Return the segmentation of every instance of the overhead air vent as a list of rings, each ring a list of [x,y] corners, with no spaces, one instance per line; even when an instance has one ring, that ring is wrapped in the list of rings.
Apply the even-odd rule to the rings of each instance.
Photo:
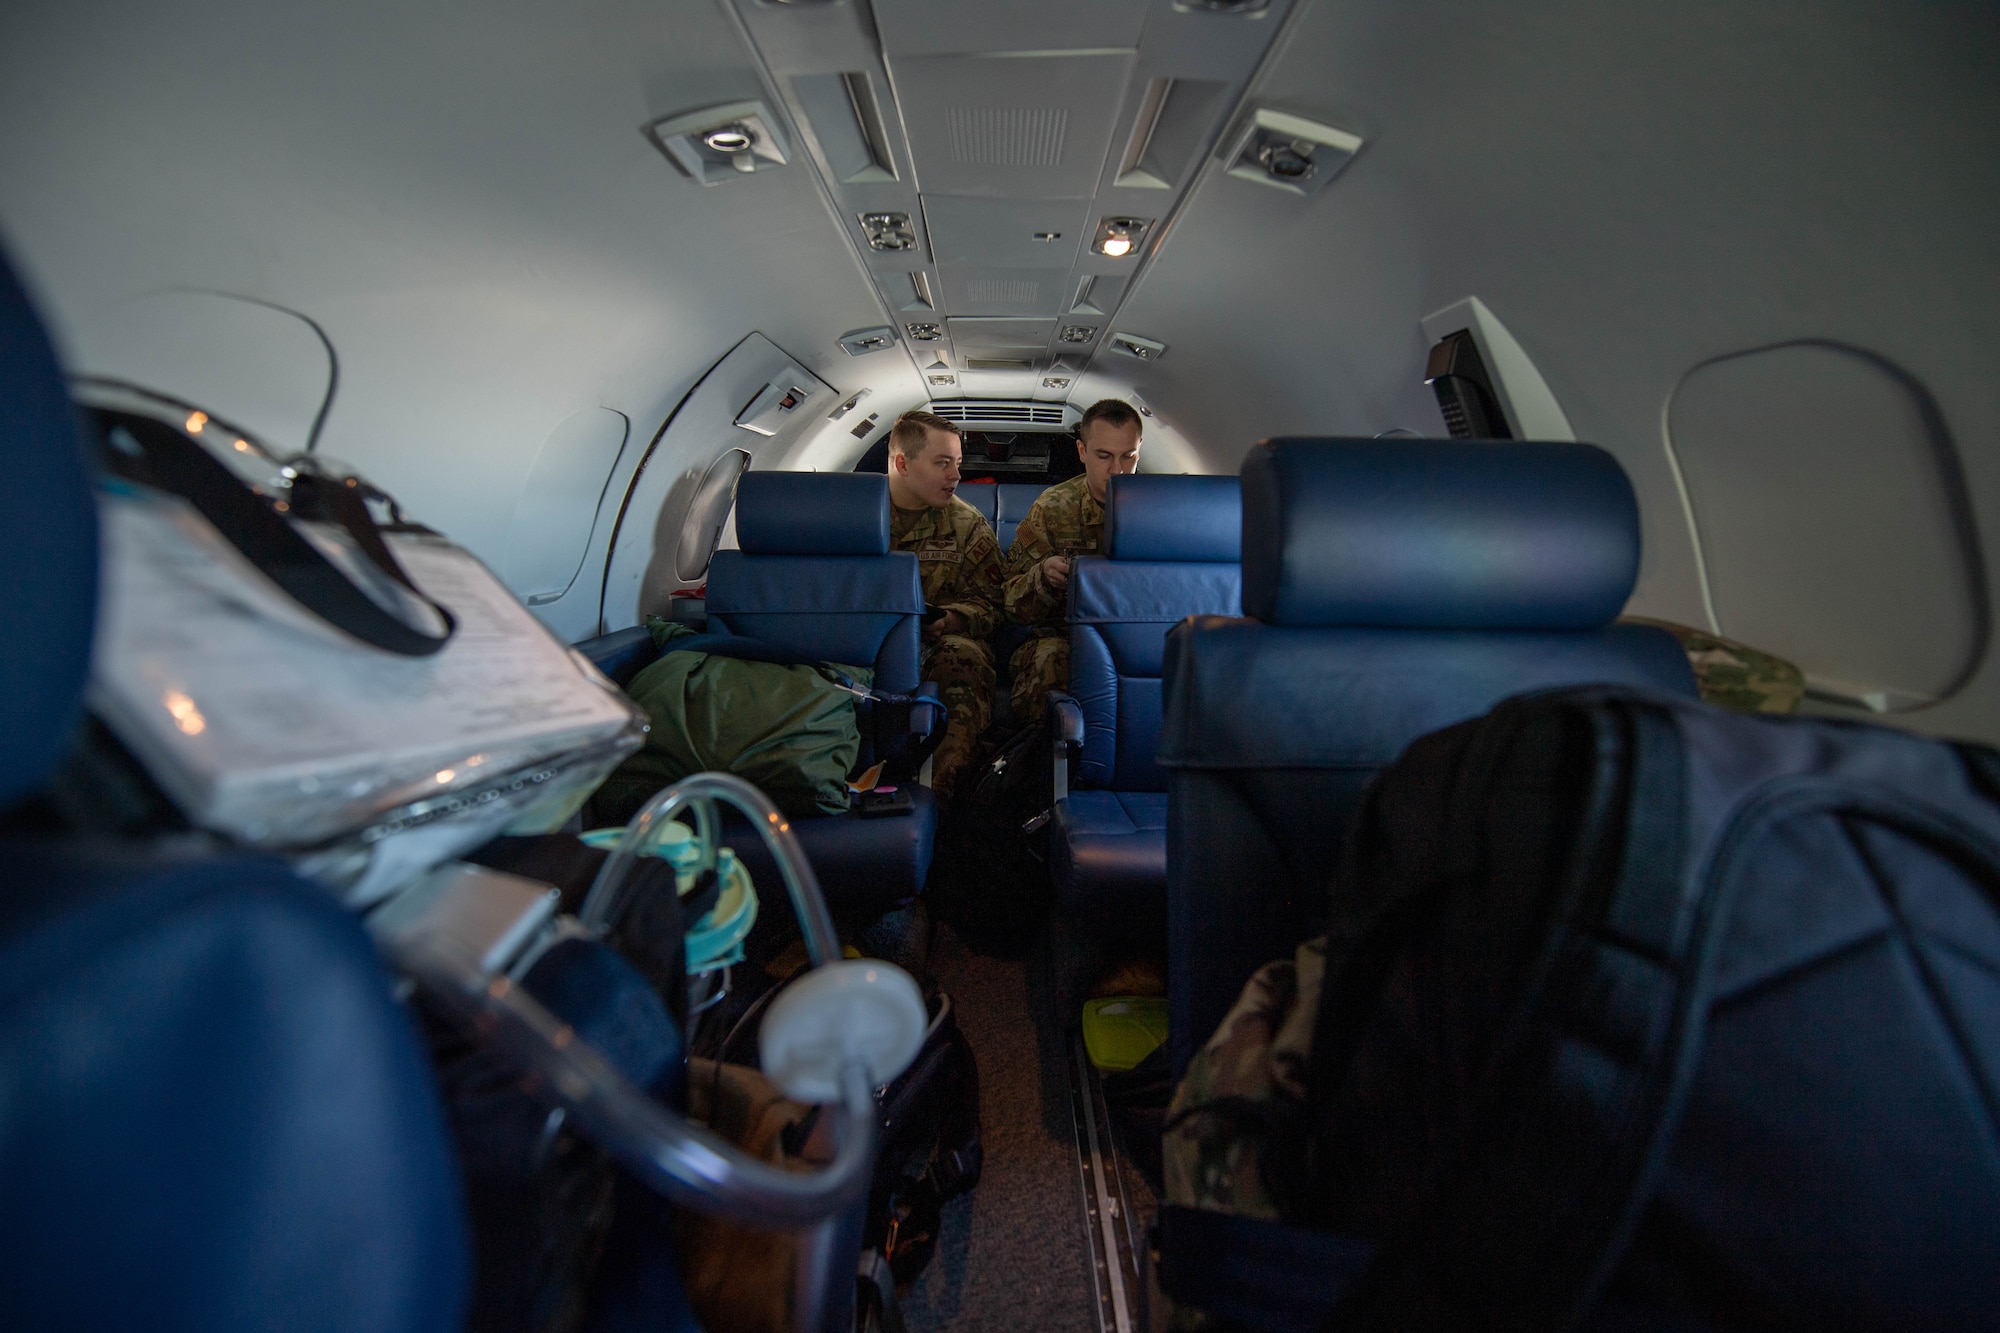
[[[1115,332],[1110,335],[1109,345],[1112,350],[1146,361],[1155,361],[1163,357],[1168,349],[1166,344],[1134,334]]]
[[[1222,108],[1227,85],[1219,81],[1163,78],[1152,79],[1143,98],[1114,183],[1121,188],[1171,189],[1177,187],[1199,152],[1211,125]]]
[[[1041,379],[1041,387],[1045,390],[1067,390],[1072,382],[1071,377],[1059,376],[1049,376]]]
[[[681,170],[707,187],[735,177],[782,167],[788,162],[789,147],[773,116],[761,102],[752,101],[715,106],[668,117],[649,123],[641,129],[650,142]]]
[[[904,212],[872,212],[859,215],[860,224],[867,243],[872,250],[883,252],[906,252],[916,249],[916,234],[909,214]]]
[[[945,115],[951,161],[964,165],[1018,167],[1051,167],[1061,165],[1069,112],[1061,108],[950,107]]]
[[[1093,340],[1097,331],[1093,326],[1077,324],[1062,325],[1058,338],[1064,344],[1084,344]]]
[[[966,369],[978,371],[1027,371],[1035,368],[1035,360],[1023,358],[966,357],[964,362]]]
[[[981,422],[1060,426],[1064,424],[1064,411],[1061,405],[1049,404],[966,401],[934,402],[929,406],[932,413],[944,419],[962,423]]]
[[[908,323],[905,328],[911,340],[921,342],[938,341],[942,336],[941,326],[934,322]]]
[[[957,382],[955,375],[950,373],[929,373],[926,378],[929,385],[934,388],[955,386]]]
[[[1229,175],[1306,196],[1314,194],[1340,173],[1360,150],[1364,141],[1352,133],[1279,111],[1262,109],[1254,111],[1234,137],[1225,158]]]
[[[1037,302],[1040,292],[1040,282],[1028,279],[969,278],[965,284],[965,291],[969,300],[979,307],[997,306],[1032,305]]]
[[[853,331],[842,335],[839,340],[839,345],[849,356],[860,356],[889,349],[895,345],[896,337],[893,327],[882,326]]]

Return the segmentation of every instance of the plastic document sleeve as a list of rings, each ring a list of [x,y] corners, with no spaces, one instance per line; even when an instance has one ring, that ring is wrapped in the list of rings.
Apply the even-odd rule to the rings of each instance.
[[[642,736],[644,717],[624,696],[544,629],[474,556],[441,539],[396,534],[388,539],[414,583],[457,618],[458,629],[443,649],[428,657],[401,657],[351,639],[295,605],[184,503],[166,496],[113,494],[103,498],[106,574],[92,679],[92,705],[195,824],[247,843],[281,850],[310,848],[363,831],[408,831],[432,816],[454,818],[491,806],[489,823],[512,824],[555,801],[561,819]]]

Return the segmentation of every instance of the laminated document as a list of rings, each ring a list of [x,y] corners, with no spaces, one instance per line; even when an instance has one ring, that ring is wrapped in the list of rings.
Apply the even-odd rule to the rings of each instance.
[[[559,826],[610,768],[641,741],[645,716],[579,655],[552,637],[473,555],[435,536],[391,533],[385,538],[412,582],[457,621],[445,647],[429,656],[401,656],[348,637],[289,598],[183,499],[151,490],[120,488],[102,498],[105,569],[92,677],[91,704],[194,824],[250,845],[338,857],[343,843],[353,866],[342,876],[368,897],[501,830]],[[394,849],[375,843],[431,831]],[[321,546],[345,535],[314,533]]]

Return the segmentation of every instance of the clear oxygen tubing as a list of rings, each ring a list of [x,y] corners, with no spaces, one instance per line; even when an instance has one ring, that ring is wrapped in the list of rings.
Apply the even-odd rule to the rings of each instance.
[[[874,1071],[856,1059],[840,1069],[840,1100],[832,1105],[835,1159],[819,1171],[802,1173],[767,1164],[662,1106],[613,1068],[568,1026],[505,976],[487,976],[474,964],[434,945],[414,944],[396,949],[395,962],[487,1047],[529,1074],[529,1090],[558,1105],[583,1135],[607,1151],[649,1188],[694,1211],[771,1228],[797,1229],[826,1222],[860,1197],[869,1184],[878,1119],[872,1089],[902,1071]],[[658,824],[691,807],[703,851],[702,869],[713,872],[717,858],[718,800],[750,816],[778,862],[814,967],[841,958],[840,945],[814,873],[785,817],[752,785],[732,775],[702,772],[658,792],[633,818],[588,893],[579,919],[593,934],[602,934],[621,913],[630,870]]]
[[[841,958],[840,944],[816,877],[786,817],[753,785],[728,773],[704,772],[687,777],[656,794],[629,821],[622,839],[604,863],[593,882],[578,917],[584,928],[601,936],[622,912],[631,870],[659,824],[690,807],[695,817],[697,840],[702,852],[701,872],[715,873],[720,826],[716,801],[732,805],[751,819],[779,867],[813,967]]]

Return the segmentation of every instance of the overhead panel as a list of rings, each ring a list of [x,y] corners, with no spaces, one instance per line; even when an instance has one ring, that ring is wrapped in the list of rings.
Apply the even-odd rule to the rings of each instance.
[[[919,183],[925,194],[1021,198],[1090,198],[1095,192],[1134,59],[1131,50],[1108,53],[1045,54],[892,58],[891,67]]]
[[[1088,224],[1087,204],[1074,200],[1020,200],[926,196],[924,208],[934,256],[942,282],[944,309],[968,315],[1053,315],[1060,310],[1079,239]]]
[[[885,52],[894,60],[906,56],[1009,50],[1068,50],[1137,47],[1144,27],[1150,0],[1011,0],[1004,4],[989,0],[874,0],[873,9]]]

